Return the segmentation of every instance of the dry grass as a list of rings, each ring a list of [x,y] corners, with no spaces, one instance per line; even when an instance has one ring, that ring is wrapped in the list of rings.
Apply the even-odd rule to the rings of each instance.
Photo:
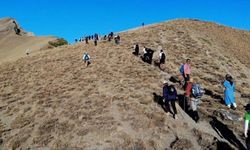
[[[162,109],[153,100],[153,92],[161,94],[162,80],[178,72],[179,66],[186,58],[191,58],[193,65],[193,75],[207,88],[220,95],[224,92],[218,86],[227,72],[231,72],[236,79],[238,94],[250,91],[248,83],[249,79],[248,59],[233,57],[230,61],[228,55],[235,55],[231,52],[223,52],[227,47],[220,45],[229,31],[231,39],[226,40],[242,40],[238,35],[244,34],[244,38],[248,39],[248,33],[223,27],[223,31],[218,25],[194,21],[180,20],[151,26],[136,30],[121,33],[122,40],[120,45],[116,45],[112,42],[100,42],[96,48],[92,43],[88,45],[78,44],[71,46],[65,46],[40,52],[31,57],[25,57],[13,62],[5,63],[0,66],[0,117],[1,121],[0,132],[0,137],[3,141],[2,148],[7,149],[13,148],[30,149],[164,149],[172,147],[174,149],[183,149],[177,145],[184,144],[191,149],[201,149],[204,142],[198,142],[192,128],[204,128],[200,136],[209,135],[209,140],[213,137],[220,139],[212,130],[210,126],[196,125],[179,110],[181,119],[175,120],[170,116],[166,116]],[[135,41],[156,50],[157,56],[160,45],[167,54],[167,60],[165,74],[157,68],[144,63],[138,58],[131,55],[131,48]],[[209,96],[205,96],[201,109],[204,122],[217,108],[225,108],[219,101]],[[87,69],[81,59],[83,52],[88,52],[93,59],[91,64]],[[237,134],[241,134],[242,122],[235,123]],[[239,108],[238,112],[243,112],[242,107],[245,103],[237,97]],[[240,48],[247,50],[248,47],[240,46]],[[209,36],[212,29],[214,35]],[[199,28],[206,28],[205,32]],[[205,145],[210,142],[205,140]],[[226,121],[228,125],[233,124]],[[176,141],[177,136],[180,140]],[[245,85],[240,87],[241,83]]]

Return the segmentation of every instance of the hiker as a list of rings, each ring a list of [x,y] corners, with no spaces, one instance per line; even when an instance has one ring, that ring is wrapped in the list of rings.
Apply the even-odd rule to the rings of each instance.
[[[139,45],[137,44],[134,45],[134,50],[133,54],[137,56],[139,55]]]
[[[162,67],[162,65],[166,64],[165,63],[166,56],[164,52],[162,51],[164,50],[160,50],[159,57],[159,67],[162,71],[163,70]]]
[[[114,35],[114,33],[112,32],[110,33],[111,39],[112,39]]]
[[[111,40],[111,35],[109,33],[108,38],[109,43]]]
[[[99,40],[99,36],[96,32],[94,35],[94,40],[98,40],[97,41]]]
[[[176,107],[175,102],[177,99],[177,92],[174,86],[175,85],[168,85],[167,81],[164,81],[163,88],[163,99],[164,97],[163,101],[165,104],[166,109],[167,113],[170,112],[171,112],[169,103],[170,103],[173,110],[172,115],[173,113],[173,118],[176,119],[177,119],[177,111]]]
[[[250,133],[249,128],[250,114],[250,104],[247,104],[245,107],[246,112],[244,118],[245,121],[244,126],[244,135],[246,138],[246,142],[247,150],[250,150]]]
[[[115,42],[118,46],[120,40],[120,36],[118,35],[114,37]]]
[[[185,83],[184,86],[184,90],[186,88],[187,82],[188,81],[190,80],[191,68],[191,60],[189,59],[187,59],[185,64],[184,65],[184,75],[183,73],[184,77],[183,75]]]
[[[88,37],[85,37],[85,43],[88,44],[88,39],[89,41]]]
[[[86,65],[87,68],[90,63],[90,57],[88,53],[84,53],[83,58],[84,61]]]
[[[197,107],[204,92],[199,84],[195,83],[191,77],[190,79],[187,83],[186,89],[185,91],[184,106],[184,111],[186,111],[186,106],[185,104],[189,104],[192,110],[192,117],[197,124],[199,120],[199,116],[198,112]]]
[[[150,58],[149,49],[144,46],[143,51],[143,56],[141,57],[144,62],[150,63]]]
[[[120,38],[121,39],[119,35],[117,37],[117,44],[121,43],[120,42]]]
[[[145,63],[146,61],[147,53],[147,49],[144,45],[143,50],[143,56],[142,54],[141,58]]]
[[[154,51],[151,49],[147,49],[148,61],[149,64],[152,64],[152,62]]]
[[[144,53],[142,57],[141,57],[143,61],[148,63],[151,64],[152,64],[152,60],[154,51],[152,49],[146,48],[144,45],[143,52]]]
[[[97,46],[97,39],[94,40],[94,45]]]
[[[234,95],[235,89],[235,85],[233,81],[233,79],[231,75],[227,74],[225,77],[225,80],[223,84],[225,88],[224,93],[225,104],[229,107],[227,108],[231,108],[232,105],[234,110],[235,110],[237,106],[235,100],[235,93]]]
[[[145,23],[143,21],[142,26],[143,28],[145,24]]]
[[[15,26],[14,25],[14,30],[17,35],[20,35],[20,31],[21,31],[18,27],[17,23],[14,21],[13,22]]]

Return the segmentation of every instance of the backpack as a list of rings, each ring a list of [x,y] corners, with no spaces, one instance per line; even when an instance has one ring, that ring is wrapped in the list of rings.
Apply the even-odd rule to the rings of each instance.
[[[201,84],[193,84],[192,87],[192,96],[195,98],[201,98],[203,96],[204,92],[200,85]]]
[[[85,53],[84,60],[89,60],[89,56],[86,54]]]
[[[167,99],[170,100],[175,100],[176,98],[176,91],[173,85],[170,85],[170,87],[169,85],[167,89],[168,91]]]
[[[182,64],[179,70],[181,74],[184,74],[184,64]]]

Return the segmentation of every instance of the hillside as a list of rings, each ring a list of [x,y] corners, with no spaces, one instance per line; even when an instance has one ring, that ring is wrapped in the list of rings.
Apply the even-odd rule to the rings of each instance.
[[[231,121],[222,117],[218,110],[222,109],[240,116],[244,113],[244,106],[248,103],[250,90],[249,83],[249,65],[250,33],[211,23],[194,20],[175,20],[120,33],[121,39],[121,44],[116,46],[113,42],[101,41],[96,48],[92,42],[88,45],[82,43],[41,51],[30,57],[21,58],[16,61],[5,63],[0,66],[0,138],[1,144],[0,149],[102,149],[196,149],[243,149],[244,145],[242,121]],[[192,58],[193,76],[209,91],[202,99],[202,104],[200,105],[201,121],[197,124],[178,106],[178,119],[176,120],[166,114],[161,107],[155,101],[154,92],[157,96],[162,94],[162,81],[178,73],[179,66],[187,58]],[[141,47],[144,45],[157,51],[155,55],[156,57],[161,46],[167,55],[167,61],[164,72],[153,66],[146,64],[131,54],[131,48],[137,41]],[[223,90],[221,83],[226,73],[231,73],[236,81],[238,109],[236,111],[228,110],[222,103]],[[93,60],[91,65],[87,69],[82,61],[82,52],[88,52]],[[183,90],[179,89],[179,94],[183,94]]]
[[[8,61],[12,61],[25,56],[28,48],[31,53],[33,53],[41,49],[46,48],[49,46],[48,42],[56,40],[58,38],[52,37],[37,37],[32,34],[34,33],[30,33],[23,30],[17,23],[14,19],[10,18],[3,18],[5,19],[0,19],[0,63],[2,63]],[[15,29],[16,28],[20,29],[20,34],[16,34]],[[15,24],[16,22],[16,26],[15,28]]]

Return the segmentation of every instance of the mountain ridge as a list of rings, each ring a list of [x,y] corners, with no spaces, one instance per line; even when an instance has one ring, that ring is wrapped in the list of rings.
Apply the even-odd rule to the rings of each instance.
[[[118,46],[114,42],[100,41],[96,47],[92,40],[89,44],[79,43],[41,51],[30,57],[21,58],[16,61],[0,65],[0,109],[1,118],[0,137],[3,141],[2,148],[7,149],[11,148],[34,149],[220,149],[240,149],[244,147],[243,128],[243,122],[224,119],[218,110],[222,109],[239,116],[244,116],[244,106],[248,103],[249,97],[244,98],[240,95],[250,93],[249,80],[249,62],[248,57],[249,53],[248,40],[250,36],[246,33],[225,27],[193,21],[181,20],[140,28],[136,30],[120,33],[121,42]],[[158,96],[162,95],[162,82],[173,75],[178,75],[179,66],[188,58],[192,60],[192,76],[208,91],[203,98],[199,109],[201,120],[197,125],[178,105],[178,120],[173,119],[171,115],[167,115],[158,103],[154,93]],[[146,64],[139,58],[132,55],[132,47],[134,43],[139,43],[142,53],[142,45],[155,50],[154,59],[158,56],[159,50],[163,49],[167,57],[163,72],[153,65]],[[227,73],[232,74],[236,81],[236,100],[238,107],[236,111],[228,110],[221,99],[223,95],[223,89],[221,83]],[[93,61],[87,69],[82,61],[83,52],[88,52]],[[177,85],[179,96],[183,95],[181,88]],[[227,129],[227,134],[221,128]],[[237,47],[237,53],[233,52]]]

